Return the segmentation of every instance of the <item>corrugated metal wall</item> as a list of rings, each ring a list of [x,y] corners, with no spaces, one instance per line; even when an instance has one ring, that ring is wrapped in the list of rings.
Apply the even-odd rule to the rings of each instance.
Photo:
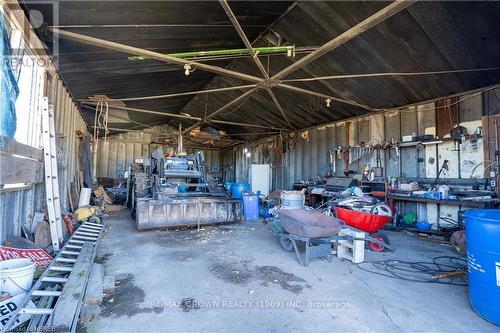
[[[57,76],[49,80],[49,92],[48,90],[49,103],[53,105],[55,117],[55,125],[57,136],[57,144],[59,183],[61,199],[61,203],[63,211],[68,211],[70,207],[68,199],[69,196],[70,184],[77,181],[80,173],[79,158],[80,140],[77,135],[77,131],[86,132],[87,126],[81,115],[79,110],[64,84]]]
[[[165,153],[172,151],[172,146],[153,143],[150,135],[146,133],[126,133],[110,137],[105,142],[102,139],[99,144],[97,166],[97,177],[105,177],[117,179],[122,179],[129,166],[136,159],[146,156],[161,147]],[[220,154],[219,150],[211,150],[203,149],[208,170],[217,171],[220,169]],[[186,148],[188,154],[196,151],[200,149]]]
[[[294,134],[295,136],[285,147],[282,166],[273,169],[273,189],[290,189],[294,182],[318,176],[322,177],[330,170],[329,151],[337,146],[355,146],[361,143],[384,143],[394,139],[399,142],[404,135],[436,134],[435,103],[428,103],[395,111],[330,124]],[[473,177],[482,177],[483,150],[479,139],[479,146],[470,151],[463,147],[460,155],[452,149],[453,142],[448,141],[435,145],[426,146],[426,151],[420,151],[414,146],[401,148],[399,158],[389,157],[387,150],[381,152],[380,160],[387,176],[422,177],[434,177],[436,169],[441,166],[440,161],[447,156],[450,161],[450,170],[454,170],[442,176],[451,178],[460,177],[466,178],[471,176],[470,163],[476,167]],[[273,148],[280,138],[273,138],[257,144],[242,145],[224,152],[224,162],[227,179],[247,183],[250,164],[272,163],[279,164],[279,153],[273,152]],[[463,95],[458,106],[460,114],[460,124],[468,129],[468,133],[472,133],[481,126],[482,102],[481,94]],[[367,163],[374,167],[376,162],[376,151],[351,164],[350,169],[360,174]],[[342,176],[346,163],[342,160],[336,160],[336,176]],[[426,163],[426,158],[433,156],[437,162],[430,165]],[[268,155],[263,153],[267,150],[272,152]],[[245,153],[245,149],[250,152],[250,157]],[[469,165],[464,164],[465,159]]]

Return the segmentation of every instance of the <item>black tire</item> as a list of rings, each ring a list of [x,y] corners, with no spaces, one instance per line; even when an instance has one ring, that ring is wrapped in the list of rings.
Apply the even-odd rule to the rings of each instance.
[[[88,221],[90,223],[101,224],[101,219],[97,216],[93,216],[89,218]]]
[[[280,245],[284,250],[288,252],[292,252],[293,250],[294,249],[292,240],[288,239],[290,238],[280,237],[279,240]]]

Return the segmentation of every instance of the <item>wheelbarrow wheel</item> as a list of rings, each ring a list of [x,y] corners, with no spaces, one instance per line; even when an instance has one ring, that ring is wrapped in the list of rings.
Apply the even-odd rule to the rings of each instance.
[[[388,237],[384,234],[380,232],[377,232],[370,234],[371,237],[376,239],[389,245],[390,245],[390,243]],[[377,252],[381,252],[385,250],[387,250],[384,246],[373,242],[368,242],[367,244],[367,248],[373,251]]]
[[[90,223],[100,224],[101,222],[100,218],[97,216],[93,216],[89,218],[88,221]]]
[[[288,252],[292,252],[293,250],[293,242],[289,238],[281,237],[280,236],[279,241],[280,245],[284,250]]]

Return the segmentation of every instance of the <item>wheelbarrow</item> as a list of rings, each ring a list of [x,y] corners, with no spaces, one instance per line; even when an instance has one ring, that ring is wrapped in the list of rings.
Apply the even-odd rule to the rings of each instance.
[[[356,229],[370,234],[370,237],[381,242],[370,241],[367,245],[368,248],[376,252],[379,252],[390,249],[390,243],[388,237],[383,233],[379,231],[386,224],[392,219],[392,216],[380,215],[359,211],[352,210],[335,206],[336,217],[344,222],[353,229]]]
[[[348,235],[338,235],[341,229],[346,227],[345,223],[339,219],[327,216],[316,210],[298,209],[292,210],[279,210],[279,216],[268,223],[268,226],[279,241],[280,246],[287,252],[295,251],[296,256],[300,264],[307,267],[311,258],[325,258],[330,262],[332,259],[332,244],[342,240],[347,240],[351,241],[356,240],[371,241],[390,248],[390,246],[379,240],[371,237],[367,235],[363,238],[358,238]],[[299,249],[299,244],[303,244],[304,250],[303,255]]]

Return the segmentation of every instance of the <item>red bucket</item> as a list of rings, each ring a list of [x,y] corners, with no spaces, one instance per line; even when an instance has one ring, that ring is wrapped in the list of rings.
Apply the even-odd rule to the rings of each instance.
[[[392,218],[391,216],[385,216],[362,212],[336,207],[336,216],[347,224],[368,233],[373,233],[381,229],[385,224],[389,222]]]

